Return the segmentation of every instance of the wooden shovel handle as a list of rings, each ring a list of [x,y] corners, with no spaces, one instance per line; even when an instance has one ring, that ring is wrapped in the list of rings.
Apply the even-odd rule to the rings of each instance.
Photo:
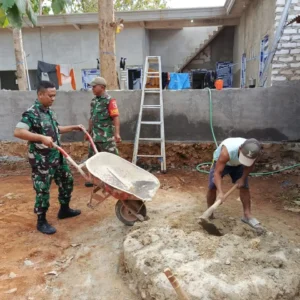
[[[222,201],[220,199],[216,199],[218,200],[210,207],[204,212],[200,218],[201,219],[208,219],[216,209],[217,207],[221,205]],[[224,196],[225,199],[234,191],[237,189],[238,185],[236,183]]]
[[[189,300],[188,296],[187,295],[180,285],[177,279],[170,269],[168,268],[164,270],[164,272],[169,281],[177,294],[179,299],[182,300]]]

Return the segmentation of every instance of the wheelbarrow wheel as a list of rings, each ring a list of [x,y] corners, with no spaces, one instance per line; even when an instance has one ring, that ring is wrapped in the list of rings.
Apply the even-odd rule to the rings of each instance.
[[[145,205],[143,201],[139,200],[123,200],[125,201],[118,200],[115,207],[115,210],[117,218],[123,223],[128,226],[133,226],[135,222],[139,220],[139,219],[140,218],[132,213],[138,214],[141,218],[145,218],[147,214],[146,206]]]

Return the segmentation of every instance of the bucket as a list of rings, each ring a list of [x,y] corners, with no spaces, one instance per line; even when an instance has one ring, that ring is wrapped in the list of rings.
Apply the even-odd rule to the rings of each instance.
[[[217,90],[222,90],[223,88],[223,80],[221,79],[217,79],[215,82],[215,86]]]

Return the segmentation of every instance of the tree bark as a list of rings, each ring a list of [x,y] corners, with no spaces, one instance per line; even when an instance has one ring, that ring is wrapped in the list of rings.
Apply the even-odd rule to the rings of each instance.
[[[44,0],[39,0],[39,15],[42,15],[43,13],[43,4]]]
[[[13,37],[14,47],[16,62],[16,73],[19,90],[23,91],[28,89],[27,79],[26,70],[25,72],[24,58],[23,53],[24,53],[23,49],[22,30],[20,29],[14,28],[13,31]]]
[[[111,25],[114,24],[115,20],[114,15],[114,7],[113,0],[98,0],[98,7],[99,29],[99,46],[100,68],[101,76],[105,78],[107,82],[107,88],[111,90],[118,89],[117,79],[116,64],[115,38],[115,27]]]

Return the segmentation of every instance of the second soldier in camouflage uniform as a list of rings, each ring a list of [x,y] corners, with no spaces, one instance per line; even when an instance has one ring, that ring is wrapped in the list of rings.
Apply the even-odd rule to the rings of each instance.
[[[121,141],[120,132],[120,128],[119,113],[117,105],[116,100],[107,94],[106,89],[106,82],[104,78],[100,77],[96,77],[90,84],[92,86],[95,97],[92,99],[91,106],[90,114],[89,127],[88,131],[92,136],[94,142],[99,152],[109,152],[118,155],[118,150],[116,144]],[[93,148],[89,147],[89,158],[94,154],[92,149]],[[87,182],[86,185],[88,187],[94,186],[91,183]]]
[[[21,121],[17,124],[15,132],[16,137],[29,141],[28,146],[28,152],[29,162],[32,168],[32,175],[33,185],[36,192],[36,198],[34,211],[38,216],[38,220],[37,229],[42,232],[47,234],[51,234],[56,232],[55,228],[48,224],[46,217],[46,213],[50,205],[49,200],[50,196],[49,191],[53,179],[59,188],[59,194],[58,199],[61,205],[58,215],[60,219],[76,216],[80,214],[80,210],[73,210],[69,208],[69,203],[71,198],[71,194],[73,190],[73,178],[69,167],[66,161],[57,149],[53,148],[53,142],[60,145],[60,134],[76,130],[81,130],[80,125],[68,126],[59,126],[55,114],[50,108],[55,99],[56,91],[55,86],[50,82],[46,82],[42,81],[38,89],[38,99],[27,111],[23,113]]]

